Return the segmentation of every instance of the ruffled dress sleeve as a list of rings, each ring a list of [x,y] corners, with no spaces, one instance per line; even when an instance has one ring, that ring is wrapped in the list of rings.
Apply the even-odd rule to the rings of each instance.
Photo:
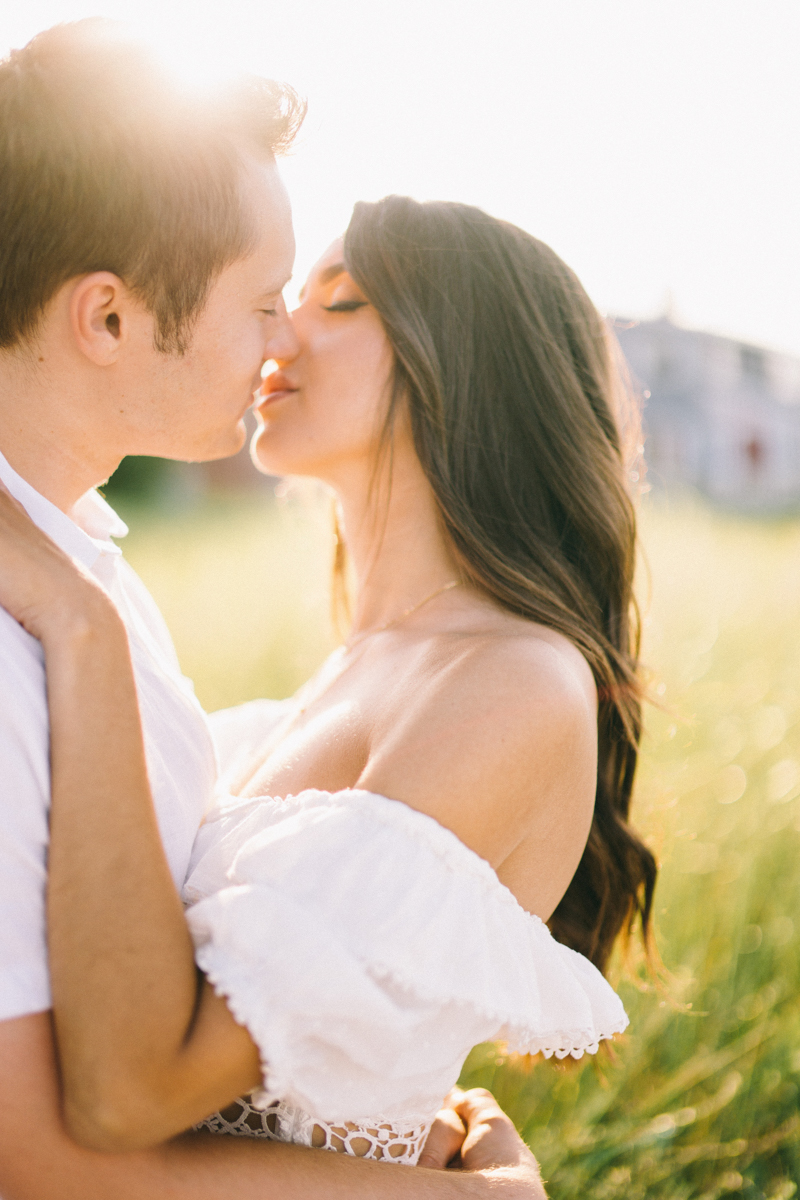
[[[265,1097],[290,1101],[322,1120],[431,1113],[457,1078],[468,1051],[479,1042],[503,1039],[516,1051],[579,1057],[628,1025],[622,1003],[595,967],[579,954],[556,942],[540,919],[527,913],[484,861],[433,819],[393,800],[357,789],[333,793],[309,791],[285,800],[241,799],[220,806],[201,829],[184,893],[199,966],[259,1046],[264,1070]]]

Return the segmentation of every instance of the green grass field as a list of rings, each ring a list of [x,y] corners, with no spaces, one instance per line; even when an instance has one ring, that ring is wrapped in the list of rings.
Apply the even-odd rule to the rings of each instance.
[[[657,941],[669,975],[660,987],[646,981],[640,966],[618,967],[615,977],[631,1017],[630,1031],[608,1052],[575,1064],[506,1061],[497,1047],[479,1047],[467,1064],[462,1083],[491,1086],[537,1153],[554,1200],[710,1200],[722,1196],[789,1200],[800,1182],[800,901],[800,520],[754,521],[713,513],[697,503],[648,502],[642,515],[642,539],[650,572],[642,571],[640,593],[645,616],[644,654],[659,707],[649,708],[634,818],[663,863],[656,903]],[[311,496],[277,503],[265,498],[211,502],[180,517],[131,512],[127,553],[168,617],[183,665],[207,708],[220,707],[259,695],[286,696],[307,676],[333,643],[326,596],[331,533],[324,508]]]

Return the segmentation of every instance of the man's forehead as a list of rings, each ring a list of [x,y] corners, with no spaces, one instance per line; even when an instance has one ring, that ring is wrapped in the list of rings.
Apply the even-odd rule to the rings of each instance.
[[[248,164],[243,199],[250,208],[255,227],[257,247],[253,256],[255,269],[260,271],[263,292],[273,295],[283,289],[291,277],[295,251],[294,236],[289,198],[274,161]]]
[[[283,292],[293,277],[291,271],[288,274],[284,273],[270,281],[264,286],[261,297],[265,300],[273,298]]]

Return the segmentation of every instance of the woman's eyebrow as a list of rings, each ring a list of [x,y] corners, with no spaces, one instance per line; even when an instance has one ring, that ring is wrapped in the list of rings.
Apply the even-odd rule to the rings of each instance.
[[[316,280],[317,286],[324,286],[330,283],[334,279],[345,272],[347,268],[343,262],[339,262],[333,264],[321,271]],[[302,302],[306,293],[306,285],[304,284],[298,293],[298,299]]]
[[[346,271],[346,265],[342,262],[338,262],[324,269],[320,274],[318,279],[318,283],[323,286],[329,283],[339,275]]]

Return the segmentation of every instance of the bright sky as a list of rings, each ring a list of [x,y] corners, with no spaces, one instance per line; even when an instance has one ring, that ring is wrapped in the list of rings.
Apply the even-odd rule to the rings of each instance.
[[[58,21],[99,14],[137,21],[185,71],[204,74],[241,68],[290,81],[309,99],[309,116],[298,145],[283,167],[296,214],[299,277],[345,225],[354,202],[394,192],[475,203],[545,239],[576,270],[601,310],[645,318],[663,311],[668,293],[681,322],[800,352],[800,0],[282,0],[29,0],[13,5],[7,0],[0,10],[0,52]]]

